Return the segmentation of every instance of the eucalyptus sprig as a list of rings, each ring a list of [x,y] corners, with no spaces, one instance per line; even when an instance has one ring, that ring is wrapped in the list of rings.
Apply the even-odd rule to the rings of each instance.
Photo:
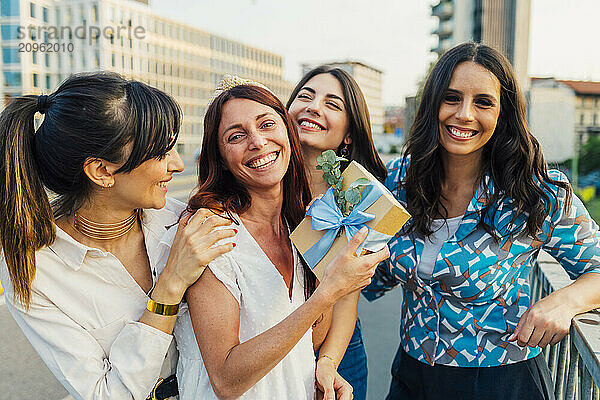
[[[329,184],[332,188],[335,199],[338,206],[343,213],[346,209],[345,192],[341,190],[342,186],[343,178],[340,171],[340,165],[341,161],[348,161],[345,158],[337,156],[333,150],[327,150],[317,157],[317,163],[316,170],[323,170],[323,178],[327,184]]]
[[[354,206],[360,202],[361,194],[360,188],[368,184],[369,180],[365,178],[360,178],[353,182],[346,191],[342,190],[343,177],[341,176],[340,167],[341,161],[348,161],[347,159],[337,156],[333,150],[327,150],[317,157],[317,163],[316,170],[323,170],[323,179],[331,186],[337,205],[344,215],[348,215],[352,210]]]

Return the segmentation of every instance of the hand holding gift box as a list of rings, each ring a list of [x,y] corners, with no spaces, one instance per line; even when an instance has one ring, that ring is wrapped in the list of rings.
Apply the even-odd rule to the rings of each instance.
[[[333,151],[329,150],[317,159],[320,165],[316,168],[324,170],[324,178],[331,186],[322,198],[315,200],[308,209],[307,215],[290,236],[292,241],[320,281],[322,279],[325,268],[343,248],[349,240],[362,226],[369,227],[369,234],[357,251],[357,255],[368,250],[374,252],[383,248],[391,238],[411,217],[390,192],[359,163],[352,161],[343,173],[339,174],[339,162],[344,159],[336,156]]]

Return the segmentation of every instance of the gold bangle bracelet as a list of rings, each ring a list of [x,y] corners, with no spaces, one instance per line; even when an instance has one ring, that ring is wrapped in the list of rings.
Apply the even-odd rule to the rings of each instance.
[[[146,309],[152,313],[164,316],[172,316],[177,315],[179,307],[179,303],[175,304],[165,304],[159,303],[150,298],[149,297]]]
[[[337,370],[338,367],[334,359],[330,356],[326,354],[323,354],[319,356],[319,360],[323,358],[325,358],[331,360],[333,364],[335,369]]]

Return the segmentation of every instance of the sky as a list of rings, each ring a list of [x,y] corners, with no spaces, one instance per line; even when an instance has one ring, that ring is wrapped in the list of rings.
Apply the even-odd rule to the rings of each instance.
[[[219,35],[282,55],[284,62],[284,78],[294,84],[301,78],[301,63],[319,63],[349,59],[363,62],[383,71],[383,100],[385,105],[402,105],[406,96],[413,95],[429,64],[436,56],[429,51],[438,41],[430,32],[437,26],[437,19],[431,16],[431,7],[437,0],[178,0],[150,0],[150,6],[162,15]],[[531,0],[531,13],[529,47],[529,75],[539,77],[553,76],[563,79],[600,80],[600,37],[597,26],[597,19],[600,14],[600,0]]]

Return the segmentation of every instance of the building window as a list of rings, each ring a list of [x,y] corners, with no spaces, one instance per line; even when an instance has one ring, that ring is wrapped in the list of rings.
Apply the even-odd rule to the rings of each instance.
[[[11,40],[16,40],[17,38],[17,31],[19,27],[18,25],[9,25],[1,24],[0,27],[0,31],[2,38],[2,40],[6,41]]]
[[[38,60],[37,59],[37,52],[32,52],[32,62],[33,64],[37,64]]]
[[[56,9],[56,25],[60,25],[61,17],[61,13],[60,9]]]
[[[45,66],[48,67],[50,66],[50,57],[49,53],[45,53]]]
[[[39,87],[39,75],[36,73],[34,73],[33,76],[33,86],[35,87]]]
[[[100,63],[100,55],[98,51],[96,51],[94,57],[94,67],[99,67]]]
[[[6,64],[11,64],[18,63],[20,62],[19,53],[17,48],[9,47],[3,47],[2,50],[2,55],[3,63]]]
[[[30,2],[30,17],[32,18],[36,18],[36,8],[34,3],[32,2]]]
[[[42,7],[42,13],[43,21],[47,23],[48,21],[48,8],[44,7]]]
[[[580,125],[583,125],[584,123],[584,116],[583,112],[580,116]]]
[[[594,113],[593,118],[593,125],[596,126],[597,124],[597,113]]]
[[[114,67],[116,66],[116,60],[115,53],[112,53],[111,56],[111,66]]]
[[[4,86],[7,87],[20,87],[22,84],[22,76],[21,72],[13,71],[5,71],[3,72],[4,80]]]
[[[45,79],[46,81],[46,89],[50,89],[51,87],[51,79],[49,75],[46,75]]]
[[[95,23],[96,22],[98,21],[98,6],[97,4],[93,4],[91,10],[91,21]]]
[[[18,0],[1,0],[0,3],[0,15],[3,16],[19,16],[20,14],[20,1]]]

